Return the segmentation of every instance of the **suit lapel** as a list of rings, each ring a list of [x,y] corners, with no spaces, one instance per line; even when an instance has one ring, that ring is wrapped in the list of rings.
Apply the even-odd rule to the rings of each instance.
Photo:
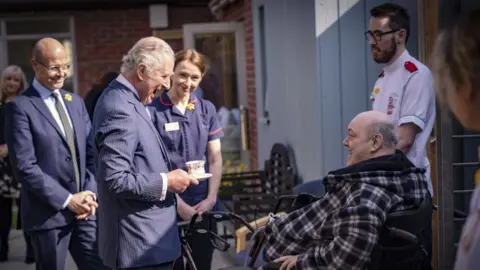
[[[140,114],[140,115],[147,123],[154,133],[157,140],[160,144],[160,140],[156,130],[153,124],[151,117],[148,116],[146,107],[144,106],[140,103],[136,103],[135,106],[136,111]]]
[[[51,113],[43,100],[40,95],[35,88],[31,87],[29,90],[30,100],[34,106],[47,120],[49,122],[62,138],[65,144],[67,144],[67,142],[65,136],[64,136],[62,131],[53,117]]]
[[[154,126],[151,117],[148,116],[147,109],[143,104],[139,103],[135,103],[135,108],[136,110],[140,115],[147,123],[152,130],[153,134],[154,133],[161,150],[166,163],[169,170],[173,170],[168,156],[168,152],[167,152],[165,147],[159,136],[158,132]]]
[[[168,153],[162,141],[159,136],[158,132],[154,126],[151,116],[148,115],[146,106],[143,105],[140,101],[140,99],[138,93],[132,89],[131,89],[122,83],[116,80],[115,79],[112,83],[114,87],[117,87],[125,89],[129,91],[133,96],[133,100],[130,101],[131,104],[134,105],[135,109],[140,116],[145,120],[151,129],[153,133],[154,133],[158,143],[159,143],[160,148],[166,163],[169,170],[172,170],[172,168],[170,160],[168,156]]]

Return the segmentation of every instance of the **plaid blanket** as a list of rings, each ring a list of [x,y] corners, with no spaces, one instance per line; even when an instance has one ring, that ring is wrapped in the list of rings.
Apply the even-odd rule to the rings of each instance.
[[[346,269],[350,270],[363,269],[365,263],[369,261],[370,254],[378,240],[380,231],[389,212],[406,210],[418,207],[429,194],[423,169],[415,168],[402,152],[397,151],[395,154],[372,159],[329,173],[323,180],[327,192],[323,198],[267,224],[265,231],[267,237],[265,243],[264,256],[267,261],[271,261],[282,256],[291,255],[298,255],[296,269]]]

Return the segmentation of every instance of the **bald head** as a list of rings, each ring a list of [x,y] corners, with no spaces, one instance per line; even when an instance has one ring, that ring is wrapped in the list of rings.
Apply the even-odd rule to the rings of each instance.
[[[367,111],[359,114],[352,120],[352,124],[354,121],[358,121],[359,126],[364,127],[366,132],[367,132],[367,136],[371,136],[379,134],[383,137],[383,146],[390,148],[395,148],[397,143],[397,138],[396,133],[395,126],[390,116],[382,112],[376,111]]]
[[[380,156],[393,154],[396,148],[397,140],[395,126],[389,116],[381,112],[373,111],[367,111],[359,114],[351,121],[348,127],[348,134],[343,143],[349,152],[347,164],[351,165],[372,158]]]
[[[35,72],[35,77],[37,81],[47,88],[53,90],[62,88],[65,79],[70,68],[70,65],[67,52],[64,46],[58,40],[51,38],[41,38],[35,45],[33,49],[32,61],[32,66]]]
[[[33,50],[33,58],[40,61],[45,61],[60,54],[66,54],[65,49],[63,45],[57,40],[52,38],[43,38],[38,41],[35,45],[34,49]]]

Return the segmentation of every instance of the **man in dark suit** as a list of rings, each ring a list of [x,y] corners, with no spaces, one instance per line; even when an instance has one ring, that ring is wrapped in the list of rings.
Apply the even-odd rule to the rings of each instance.
[[[174,59],[173,51],[166,42],[154,37],[148,37],[138,41],[122,59],[121,73],[102,93],[96,106],[93,119],[93,126],[96,172],[96,178],[98,182],[99,201],[102,206],[99,210],[99,254],[107,266],[118,269],[136,269],[163,270],[171,269],[172,262],[180,256],[180,246],[176,218],[175,196],[172,192],[183,192],[190,183],[198,184],[198,180],[179,169],[171,171],[166,150],[155,128],[145,105],[151,102],[155,91],[163,87],[168,89],[170,85],[170,78],[173,73]]]
[[[98,205],[95,201],[97,188],[93,173],[93,158],[91,154],[91,124],[83,100],[79,96],[61,89],[70,66],[66,50],[60,42],[51,38],[44,38],[36,43],[31,63],[35,72],[35,78],[30,88],[5,105],[6,118],[5,135],[15,176],[22,183],[21,198],[22,218],[24,230],[32,236],[32,243],[35,253],[37,270],[64,270],[67,251],[71,253],[79,269],[105,269],[97,254],[95,209]]]

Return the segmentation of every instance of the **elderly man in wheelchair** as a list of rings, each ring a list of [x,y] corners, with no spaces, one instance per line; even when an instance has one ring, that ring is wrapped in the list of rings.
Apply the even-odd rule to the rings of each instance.
[[[351,121],[344,144],[348,151],[347,167],[329,173],[323,180],[327,193],[321,198],[305,194],[298,195],[294,203],[294,209],[286,215],[272,217],[265,227],[263,234],[263,259],[271,263],[262,269],[382,269],[429,269],[422,234],[426,226],[431,226],[432,205],[423,169],[416,168],[401,151],[396,150],[396,139],[395,126],[387,115],[379,112],[370,111],[359,114]]]

